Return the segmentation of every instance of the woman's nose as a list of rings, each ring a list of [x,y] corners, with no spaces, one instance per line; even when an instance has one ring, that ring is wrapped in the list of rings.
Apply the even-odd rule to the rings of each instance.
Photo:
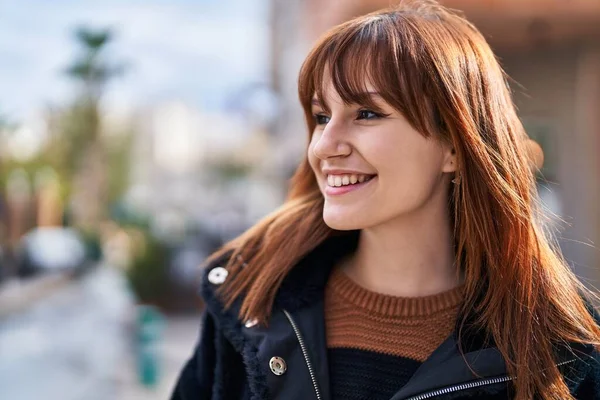
[[[318,158],[323,160],[334,157],[345,157],[349,155],[352,149],[349,143],[345,139],[342,127],[329,122],[321,133],[316,139],[316,142],[313,148],[313,152]]]

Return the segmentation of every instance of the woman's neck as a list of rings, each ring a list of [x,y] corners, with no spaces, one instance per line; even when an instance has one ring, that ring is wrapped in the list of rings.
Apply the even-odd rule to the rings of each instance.
[[[424,210],[375,227],[361,230],[357,251],[342,262],[341,267],[351,279],[363,287],[375,292],[400,297],[419,297],[437,294],[458,287],[463,282],[454,263],[453,239],[448,219]]]

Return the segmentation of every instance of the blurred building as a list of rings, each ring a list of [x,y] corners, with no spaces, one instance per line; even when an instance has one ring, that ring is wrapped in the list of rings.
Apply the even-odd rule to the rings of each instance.
[[[600,251],[596,247],[600,242],[600,100],[600,2],[585,0],[557,1],[547,0],[442,0],[443,5],[464,11],[467,16],[485,35],[512,80],[515,100],[521,117],[529,134],[543,146],[546,160],[542,171],[548,183],[541,183],[541,192],[546,203],[566,221],[560,234],[562,249],[580,277],[596,286],[600,286]],[[311,45],[327,29],[350,18],[388,6],[390,0],[305,0],[272,0],[272,35],[273,53],[272,68],[273,86],[282,98],[281,121],[276,129],[283,144],[285,170],[291,170],[304,150],[307,138],[302,114],[297,98],[296,85],[299,68]]]
[[[249,123],[244,116],[231,112],[205,112],[185,103],[175,101],[160,104],[140,112],[133,148],[130,187],[126,201],[138,211],[151,216],[166,231],[183,230],[198,223],[238,231],[273,209],[281,202],[283,195],[279,182],[269,179],[261,165],[272,145],[266,132]]]

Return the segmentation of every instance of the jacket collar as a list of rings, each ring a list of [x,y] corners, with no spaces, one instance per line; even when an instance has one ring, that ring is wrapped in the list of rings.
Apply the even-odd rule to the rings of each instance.
[[[353,231],[345,233],[340,233],[328,239],[303,258],[292,270],[284,280],[276,296],[274,305],[276,309],[284,309],[290,312],[294,312],[302,308],[308,307],[317,302],[322,301],[326,285],[332,270],[338,260],[355,251],[358,245],[359,231]],[[472,313],[466,316],[460,340],[464,352],[474,351],[486,348],[494,347],[493,339],[475,326],[476,314]],[[454,341],[458,342],[458,323],[462,320],[462,316],[458,316],[456,328],[453,332]]]
[[[301,308],[307,307],[322,299],[329,276],[336,262],[345,256],[355,251],[358,244],[359,231],[353,231],[334,235],[326,240],[303,258],[298,263],[285,278],[275,298],[274,307],[293,312]]]
[[[356,250],[359,237],[359,231],[337,233],[330,237],[301,259],[285,278],[276,295],[274,302],[274,309],[284,309],[292,313],[318,303],[322,303],[326,285],[332,270],[337,261]],[[459,339],[459,322],[463,319],[461,314],[457,320],[457,324],[453,332],[453,342],[460,342],[462,351],[466,353],[496,347],[492,337],[477,327],[475,323],[477,316],[474,312],[465,316],[465,322]],[[240,302],[236,302],[230,310],[224,310],[215,292],[216,287],[208,282],[207,276],[211,269],[227,264],[228,256],[227,254],[206,267],[200,293],[207,301],[209,307],[214,309],[220,315],[226,315],[231,318],[236,318],[237,313]],[[573,358],[573,354],[589,354],[594,347],[578,344],[570,346],[557,346],[557,357],[559,362]],[[600,323],[600,318],[590,305],[590,312],[594,314],[596,320]]]

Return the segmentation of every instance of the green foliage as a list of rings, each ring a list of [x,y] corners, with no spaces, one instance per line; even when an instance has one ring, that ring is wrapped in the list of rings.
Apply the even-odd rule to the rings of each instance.
[[[82,84],[83,88],[82,96],[90,100],[94,103],[100,96],[103,88],[110,79],[124,72],[124,66],[120,65],[109,65],[102,57],[103,50],[109,45],[113,38],[113,33],[108,29],[93,30],[87,27],[80,27],[75,30],[75,37],[82,50],[82,54],[72,62],[72,64],[66,69],[66,73],[71,77]]]
[[[86,149],[96,139],[98,128],[98,115],[97,107],[86,102],[77,102],[57,115],[57,135],[52,142],[49,152],[55,161],[60,164],[60,169],[66,173],[71,180],[74,177],[75,171],[79,168]]]
[[[78,41],[82,44],[88,49],[98,51],[102,49],[111,39],[114,36],[110,30],[105,29],[94,31],[86,27],[80,27],[75,30],[75,35]]]
[[[114,39],[114,33],[109,29],[100,29],[96,30],[86,27],[79,27],[74,32],[74,37],[79,45],[80,51],[64,70],[80,88],[80,92],[71,104],[65,106],[48,108],[46,112],[48,139],[44,149],[32,159],[25,161],[1,159],[0,183],[4,186],[9,173],[16,168],[24,169],[29,177],[33,177],[37,171],[49,165],[57,172],[63,201],[68,204],[70,198],[80,198],[79,194],[91,187],[97,189],[94,204],[83,203],[90,210],[102,210],[92,215],[98,215],[91,229],[95,230],[102,218],[107,205],[119,199],[127,187],[130,156],[133,132],[112,132],[108,137],[101,135],[102,130],[101,97],[103,89],[110,80],[124,71],[123,66],[109,62],[107,49]],[[0,134],[9,134],[17,128],[0,111]],[[73,222],[77,223],[77,217],[74,213]],[[85,187],[78,183],[87,182]]]
[[[112,137],[110,141],[106,144],[107,148],[108,187],[108,200],[111,204],[119,200],[127,188],[129,183],[129,172],[130,168],[131,152],[133,141],[133,132],[120,133],[118,137]]]
[[[169,289],[169,278],[168,274],[169,256],[169,252],[167,247],[151,235],[146,232],[144,247],[140,254],[135,258],[127,273],[129,283],[140,302],[148,304],[163,304],[166,300]]]
[[[96,232],[88,232],[83,231],[79,232],[82,237],[85,246],[86,252],[88,259],[98,262],[102,259],[103,255],[101,240],[100,235]]]
[[[251,167],[247,165],[241,163],[229,162],[224,162],[222,163],[209,165],[214,173],[223,181],[227,181],[239,179],[246,177],[251,171]]]
[[[131,141],[128,139],[109,144],[101,134],[101,126],[100,101],[103,90],[110,79],[122,72],[122,67],[109,64],[105,55],[105,48],[112,42],[113,34],[109,29],[93,30],[86,27],[80,27],[74,32],[82,52],[65,71],[81,86],[81,92],[62,127],[63,138],[68,147],[64,161],[66,169],[72,174],[72,181],[78,185],[72,187],[75,201],[79,201],[78,212],[74,214],[74,223],[79,226],[86,225],[86,229],[95,229],[105,216],[109,202],[117,198],[127,184],[127,173],[123,170],[128,167],[128,158]],[[91,191],[93,197],[84,202],[80,200],[85,197],[84,191]],[[85,188],[81,183],[85,181]],[[111,139],[115,140],[113,134]]]
[[[54,110],[49,118],[53,122],[49,141],[44,152],[30,163],[37,165],[52,165],[60,176],[65,198],[70,197],[72,184],[86,154],[85,150],[94,142],[93,135],[88,127],[98,123],[92,121],[98,116],[94,116],[94,109],[90,109],[85,103],[78,102],[64,110]],[[130,160],[134,131],[128,129],[122,132],[111,132],[110,138],[104,138],[100,143],[105,154],[108,184],[107,200],[109,204],[118,200],[126,189],[129,182],[129,174]]]
[[[151,219],[150,215],[141,212],[125,203],[117,201],[111,204],[110,215],[112,220],[119,224],[122,227],[135,229],[140,231],[147,232],[151,229]]]

